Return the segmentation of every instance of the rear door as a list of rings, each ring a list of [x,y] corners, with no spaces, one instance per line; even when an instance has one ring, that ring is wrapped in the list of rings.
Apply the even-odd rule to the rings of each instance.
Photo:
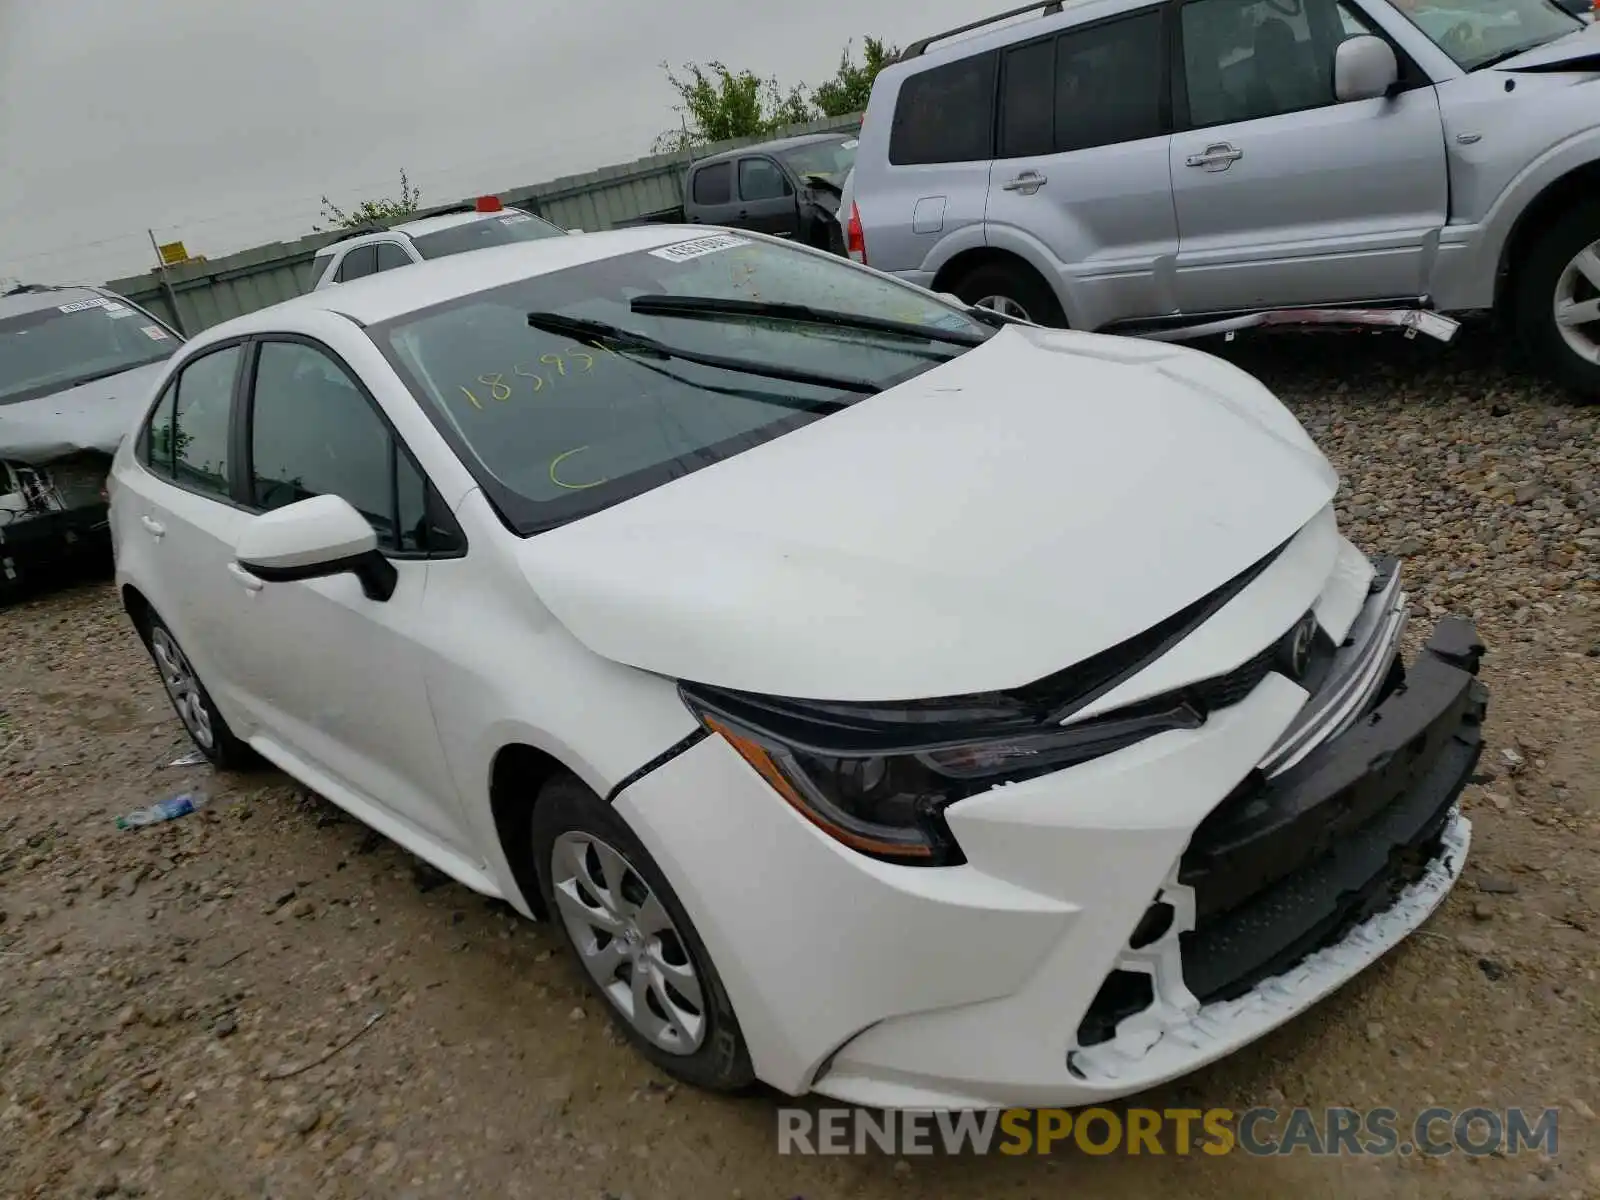
[[[799,226],[798,198],[786,174],[773,159],[764,155],[746,155],[739,159],[737,169],[738,204],[734,223],[740,227],[778,236],[792,238],[797,234]]]
[[[686,214],[690,223],[706,223],[716,225],[733,224],[738,208],[734,177],[734,162],[728,160],[701,165],[694,168],[689,179]]]
[[[1172,307],[1171,289],[1160,286],[1158,264],[1177,255],[1178,233],[1171,192],[1168,126],[1163,107],[1164,21],[1160,7],[1152,7],[1008,47],[1001,59],[999,132],[988,197],[987,241],[1027,256],[1029,241],[1044,243],[1068,303],[1070,324],[1092,329],[1121,318],[1155,315]]]
[[[1337,103],[1332,90],[1336,47],[1348,36],[1370,31],[1357,12],[1336,0],[1187,0],[1179,11],[1180,63],[1172,97],[1180,131],[1172,138],[1171,163],[1180,239],[1176,282],[1181,308],[1192,313],[1325,302],[1349,302],[1417,297],[1424,292],[1429,244],[1448,217],[1448,186],[1442,123],[1435,89],[1399,49],[1402,91],[1389,98]]]
[[[240,710],[240,692],[231,649],[243,605],[232,575],[234,544],[248,514],[233,501],[233,488],[238,469],[235,450],[234,402],[244,347],[236,343],[202,353],[182,367],[164,392],[140,436],[138,456],[145,470],[129,479],[134,522],[124,537],[133,544],[122,553],[144,559],[140,567],[132,571],[160,619],[169,627],[231,724]],[[250,736],[247,722],[234,727],[240,737]]]

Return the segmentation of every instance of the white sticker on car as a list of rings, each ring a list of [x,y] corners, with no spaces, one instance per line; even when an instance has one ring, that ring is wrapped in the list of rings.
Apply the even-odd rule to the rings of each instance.
[[[841,143],[841,149],[846,150],[856,150],[859,145],[859,140],[852,138]]]
[[[515,212],[511,212],[499,218],[501,224],[512,224],[530,221],[533,219],[531,215],[525,213]]]
[[[61,313],[70,313],[100,307],[105,307],[108,302],[103,298],[95,298],[58,306]]]
[[[128,306],[114,302],[108,302],[104,307],[105,314],[111,319],[121,319],[136,316],[136,311]]]
[[[674,262],[682,262],[733,248],[750,244],[750,240],[729,234],[714,234],[658,248],[648,252],[653,256]]]
[[[141,330],[149,339],[157,341],[164,340],[168,340],[168,335],[166,331],[157,326],[148,326],[142,327]]]

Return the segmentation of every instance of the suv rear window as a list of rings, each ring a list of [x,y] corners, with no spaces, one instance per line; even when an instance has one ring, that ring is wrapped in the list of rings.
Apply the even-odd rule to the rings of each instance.
[[[178,336],[118,299],[63,292],[59,303],[0,319],[0,405],[36,398],[166,359],[179,347]]]
[[[997,55],[993,51],[933,68],[906,78],[900,89],[891,130],[889,160],[894,165],[905,165],[981,161],[993,158],[994,93]]]

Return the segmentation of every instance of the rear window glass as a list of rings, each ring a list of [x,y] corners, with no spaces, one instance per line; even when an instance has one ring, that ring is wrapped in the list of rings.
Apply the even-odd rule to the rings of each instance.
[[[716,234],[589,263],[454,300],[432,309],[373,326],[367,330],[476,473],[513,528],[528,534],[619,501],[819,418],[835,404],[855,401],[860,394],[588,344],[529,327],[526,314],[535,310],[608,323],[676,347],[752,363],[795,368],[868,381],[885,388],[963,352],[964,347],[916,338],[763,318],[730,320],[639,315],[628,307],[634,296],[662,294],[790,303],[983,335],[991,331],[935,295],[827,256],[728,234]]]
[[[539,217],[513,209],[507,209],[503,213],[474,220],[436,231],[412,236],[412,244],[425,260],[487,247],[539,240],[555,236],[566,236],[563,229]]]
[[[32,399],[166,359],[179,347],[177,335],[136,309],[116,299],[63,292],[59,303],[0,319],[0,405]]]
[[[889,157],[892,164],[907,165],[988,160],[993,157],[994,94],[997,55],[992,52],[936,67],[905,79],[899,93],[891,133]]]

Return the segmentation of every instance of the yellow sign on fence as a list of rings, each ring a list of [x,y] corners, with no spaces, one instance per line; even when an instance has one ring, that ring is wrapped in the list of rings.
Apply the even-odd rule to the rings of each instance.
[[[157,248],[162,264],[168,266],[178,265],[191,260],[189,254],[182,240],[169,243],[162,244]]]

